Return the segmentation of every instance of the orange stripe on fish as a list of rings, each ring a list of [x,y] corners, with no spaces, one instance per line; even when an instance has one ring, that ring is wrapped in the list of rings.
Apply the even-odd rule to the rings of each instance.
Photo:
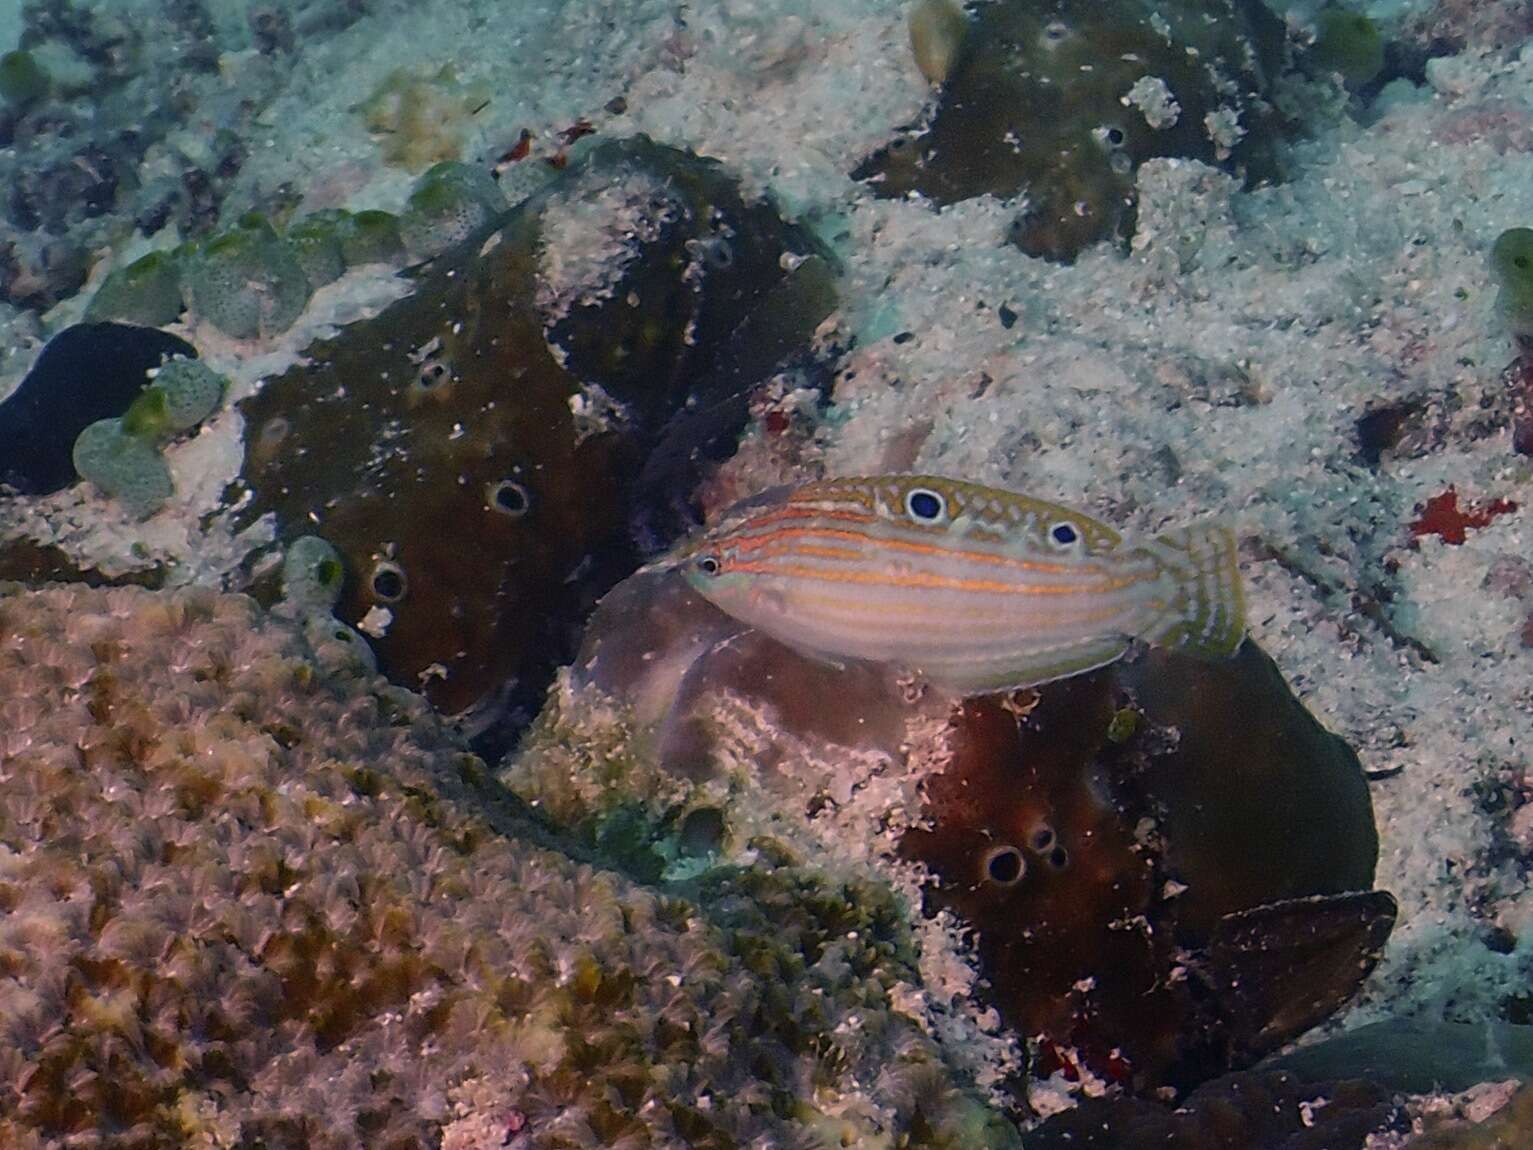
[[[896,662],[960,692],[1012,689],[1092,669],[1121,656],[1135,641],[1160,643],[1207,657],[1229,656],[1243,640],[1243,610],[1234,536],[1224,527],[1206,524],[1173,531],[1141,543],[1126,542],[1112,527],[1071,508],[1018,494],[934,476],[889,476],[824,481],[748,499],[676,559],[695,588],[723,611],[812,656]],[[856,595],[830,593],[832,587],[857,588]]]
[[[1135,584],[1140,580],[1119,578],[1075,585],[1045,585],[1010,583],[1000,580],[983,580],[924,574],[916,572],[838,571],[802,565],[777,564],[738,560],[730,564],[730,573],[758,573],[844,583],[953,590],[974,593],[1009,595],[1056,594],[1077,594],[1084,586],[1093,591],[1110,591]]]
[[[1029,560],[1010,555],[957,548],[951,544],[929,543],[890,537],[881,537],[876,540],[876,546],[927,556],[960,556],[970,561],[1040,573],[1066,574],[1072,569],[1067,565]],[[737,550],[743,552],[768,546],[782,541],[808,537],[833,539],[854,542],[867,542],[871,538],[867,534],[832,528],[781,528],[767,532],[756,532],[759,522],[752,525],[752,535],[742,535],[735,544]]]

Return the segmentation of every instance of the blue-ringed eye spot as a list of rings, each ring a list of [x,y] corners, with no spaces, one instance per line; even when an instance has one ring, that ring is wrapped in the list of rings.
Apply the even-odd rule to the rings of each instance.
[[[1071,523],[1061,522],[1053,525],[1049,531],[1049,537],[1052,543],[1059,547],[1069,547],[1075,544],[1079,539],[1079,533]]]
[[[908,493],[905,500],[906,511],[912,518],[920,522],[936,522],[943,518],[946,512],[946,503],[941,495],[929,489],[917,488]]]
[[[721,570],[721,563],[717,556],[707,554],[699,557],[695,562],[695,569],[704,575],[711,576],[719,574]]]
[[[384,602],[396,602],[404,598],[407,588],[407,581],[404,571],[398,564],[388,560],[381,560],[373,568],[369,583],[374,596]]]

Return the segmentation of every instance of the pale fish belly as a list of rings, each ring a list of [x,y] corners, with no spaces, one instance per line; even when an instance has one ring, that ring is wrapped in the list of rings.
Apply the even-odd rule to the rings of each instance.
[[[728,612],[791,646],[821,657],[861,659],[900,664],[937,684],[965,693],[1029,686],[1093,669],[1124,655],[1134,638],[1165,612],[1171,592],[1160,565],[1143,553],[1067,557],[1032,554],[1011,542],[973,536],[937,538],[884,523],[851,525],[831,519],[809,519],[735,537],[736,556],[709,596]]]

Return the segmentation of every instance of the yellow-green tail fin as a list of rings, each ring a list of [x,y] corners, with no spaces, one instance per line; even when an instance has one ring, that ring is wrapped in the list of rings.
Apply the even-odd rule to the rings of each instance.
[[[1245,633],[1244,605],[1235,534],[1226,526],[1216,523],[1204,523],[1159,534],[1142,548],[1162,565],[1174,589],[1168,609],[1139,636],[1148,642],[1209,658],[1229,657],[1239,648]]]

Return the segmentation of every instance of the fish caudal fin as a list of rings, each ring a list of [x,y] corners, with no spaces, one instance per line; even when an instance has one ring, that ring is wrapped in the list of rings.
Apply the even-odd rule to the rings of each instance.
[[[1168,608],[1139,635],[1143,641],[1214,659],[1233,655],[1240,646],[1245,634],[1244,606],[1235,535],[1228,527],[1211,522],[1162,533],[1141,548],[1158,561],[1173,591]]]

